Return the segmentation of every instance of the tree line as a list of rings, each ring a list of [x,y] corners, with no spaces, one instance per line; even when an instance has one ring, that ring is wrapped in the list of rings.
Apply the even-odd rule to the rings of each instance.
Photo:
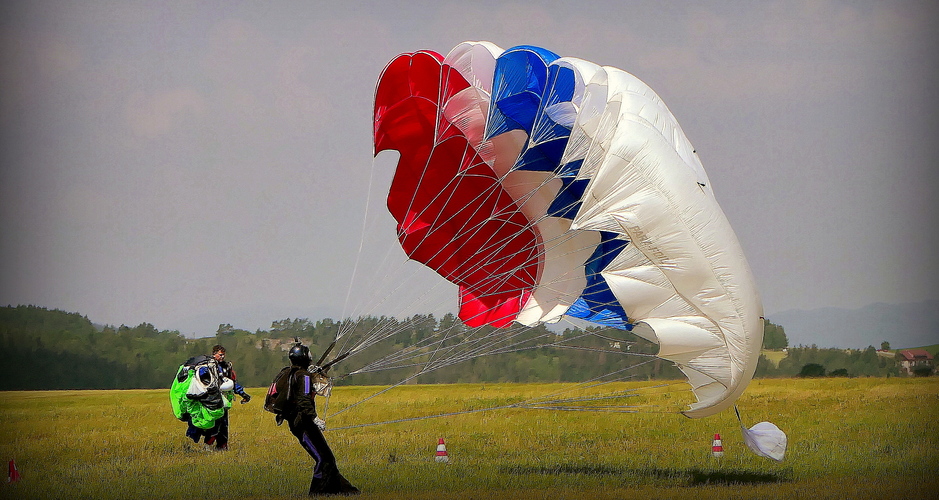
[[[355,355],[354,364],[339,366],[331,375],[348,373],[349,367],[360,366],[406,349],[429,350],[457,342],[461,336],[448,333],[453,331],[478,335],[500,335],[493,328],[469,329],[450,313],[439,319],[431,315],[416,315],[409,318],[366,317],[342,323],[328,318],[316,321],[289,318],[273,322],[270,329],[251,332],[222,323],[213,337],[188,339],[175,330],[159,330],[148,322],[135,326],[97,326],[81,314],[30,306],[0,307],[0,390],[105,389],[168,388],[179,366],[191,356],[210,353],[215,343],[226,347],[227,359],[234,364],[239,382],[246,387],[266,387],[279,369],[289,363],[286,350],[295,336],[309,346],[315,358],[325,351],[343,327],[346,338],[359,338],[381,327],[395,333]],[[615,331],[616,340],[604,335],[586,335],[603,330],[570,328],[555,334],[540,326],[530,329],[530,335],[577,340],[577,348],[538,347],[517,352],[478,357],[415,377],[410,383],[543,382],[582,382],[634,365],[623,373],[633,380],[679,379],[684,377],[673,363],[649,356],[657,352],[657,346],[626,331]],[[778,368],[761,357],[756,376],[798,376],[795,364],[821,361],[826,367],[839,368],[823,349],[793,350]],[[336,384],[388,385],[400,382],[409,376],[406,368],[357,374],[339,379]],[[884,374],[892,369],[866,354],[843,366],[856,376]],[[782,327],[768,322],[764,340],[774,345],[787,344]],[[448,332],[443,341],[427,342],[442,331]]]
[[[787,349],[787,356],[780,361],[778,367],[762,360],[766,363],[762,370],[758,370],[760,375],[766,377],[820,377],[825,376],[840,377],[864,377],[875,376],[879,377],[900,376],[899,364],[893,356],[888,357],[878,355],[877,350],[872,346],[862,349],[840,349],[820,348],[814,346],[800,346]]]

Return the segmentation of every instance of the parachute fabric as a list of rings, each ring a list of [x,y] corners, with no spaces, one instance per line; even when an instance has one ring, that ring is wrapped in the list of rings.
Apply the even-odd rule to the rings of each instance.
[[[487,324],[504,327],[510,324],[534,286],[537,269],[537,238],[528,221],[502,187],[490,166],[483,161],[462,132],[444,117],[441,110],[452,96],[469,87],[469,83],[456,71],[442,63],[443,57],[437,53],[424,51],[400,56],[385,68],[376,91],[375,116],[375,153],[388,149],[399,150],[401,157],[388,197],[388,208],[398,223],[398,239],[408,256],[427,265],[444,277],[460,286],[461,318],[469,327]]]
[[[743,423],[738,409],[735,406],[735,410],[741,429],[745,443],[749,449],[758,455],[772,459],[776,461],[783,461],[787,446],[787,435],[773,423],[764,421],[756,424],[748,429]]]
[[[409,258],[423,263],[460,287],[460,318],[470,327],[489,325],[505,329],[514,322],[528,326],[557,321],[565,315],[628,330],[659,345],[659,357],[675,362],[688,378],[697,399],[684,413],[692,418],[714,414],[734,404],[754,373],[762,340],[762,311],[759,295],[737,238],[720,208],[695,150],[662,100],[638,78],[621,70],[555,54],[539,47],[519,46],[504,51],[489,42],[464,42],[445,57],[429,50],[400,55],[387,65],[378,82],[375,105],[375,154],[392,148],[401,154],[386,202],[398,225],[398,239]]]

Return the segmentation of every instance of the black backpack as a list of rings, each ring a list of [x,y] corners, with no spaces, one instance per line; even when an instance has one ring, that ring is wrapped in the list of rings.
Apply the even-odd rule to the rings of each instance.
[[[282,369],[275,377],[269,389],[265,399],[264,409],[281,417],[289,410],[292,404],[291,399],[293,374],[300,368],[289,366]]]

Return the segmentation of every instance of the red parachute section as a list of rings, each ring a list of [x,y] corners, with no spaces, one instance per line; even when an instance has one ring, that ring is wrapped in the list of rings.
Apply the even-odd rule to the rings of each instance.
[[[460,288],[460,318],[468,326],[509,327],[527,301],[537,281],[541,253],[538,235],[530,222],[520,211],[514,199],[502,188],[496,175],[457,128],[445,119],[441,110],[451,96],[470,86],[468,82],[456,71],[443,63],[443,56],[431,50],[399,55],[383,71],[376,90],[374,114],[375,155],[385,150],[398,150],[400,157],[387,200],[388,209],[396,220],[399,242],[409,257],[428,266]]]

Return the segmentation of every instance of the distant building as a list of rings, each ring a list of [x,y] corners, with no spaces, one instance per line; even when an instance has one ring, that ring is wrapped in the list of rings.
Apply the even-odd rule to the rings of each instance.
[[[261,339],[255,342],[255,347],[258,349],[264,348],[275,351],[278,349],[285,352],[291,350],[290,349],[295,343],[294,339],[266,338],[265,339]],[[312,339],[300,339],[302,343],[309,345],[312,343]]]
[[[907,350],[901,350],[896,354],[901,366],[901,370],[905,371],[908,375],[913,375],[915,371],[925,368],[929,369],[931,374],[934,369],[934,358],[932,354],[923,349],[911,349]]]

